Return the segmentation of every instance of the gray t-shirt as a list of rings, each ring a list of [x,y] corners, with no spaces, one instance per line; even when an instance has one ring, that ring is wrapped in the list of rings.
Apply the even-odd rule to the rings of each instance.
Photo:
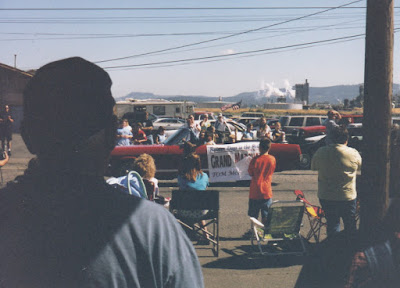
[[[0,191],[0,287],[161,287],[204,287],[200,264],[193,247],[182,229],[168,210],[157,204],[112,189],[101,179],[91,179],[81,176],[68,177],[49,175],[43,176],[35,175],[32,180],[24,180],[17,184],[13,184]]]
[[[339,128],[337,127],[341,127],[333,120],[328,118],[328,119],[325,120],[323,124],[326,128],[326,137],[325,139],[326,145],[333,144],[332,134],[333,130]]]

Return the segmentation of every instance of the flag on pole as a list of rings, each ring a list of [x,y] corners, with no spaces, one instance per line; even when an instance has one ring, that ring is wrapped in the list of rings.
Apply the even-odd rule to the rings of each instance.
[[[242,100],[234,104],[229,104],[225,105],[220,108],[222,110],[220,111],[224,111],[230,108],[233,108],[231,109],[235,110],[239,109],[242,103]]]

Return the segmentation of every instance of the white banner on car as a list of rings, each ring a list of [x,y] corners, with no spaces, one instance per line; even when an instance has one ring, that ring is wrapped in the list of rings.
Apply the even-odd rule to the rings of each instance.
[[[219,145],[207,145],[207,152],[209,176],[210,183],[221,182],[233,182],[241,180],[250,180],[251,178],[248,173],[248,167],[252,157],[259,154],[259,142],[244,142],[240,143]]]

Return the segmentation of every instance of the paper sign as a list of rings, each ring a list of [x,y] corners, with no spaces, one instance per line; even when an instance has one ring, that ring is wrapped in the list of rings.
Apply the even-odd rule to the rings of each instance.
[[[234,182],[240,180],[250,180],[251,178],[248,173],[248,167],[252,157],[259,154],[259,142],[245,142],[241,143],[218,145],[207,145],[207,152],[209,176],[210,183],[221,182]]]

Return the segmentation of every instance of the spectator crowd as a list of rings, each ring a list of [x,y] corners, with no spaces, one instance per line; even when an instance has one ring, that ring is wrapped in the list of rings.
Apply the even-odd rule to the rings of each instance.
[[[186,123],[181,126],[189,130],[189,135],[186,140],[192,144],[201,145],[209,145],[233,143],[237,141],[252,141],[264,139],[268,139],[275,143],[286,143],[285,136],[285,132],[282,130],[279,121],[273,130],[268,126],[266,117],[259,118],[258,128],[254,129],[253,124],[249,123],[238,140],[236,128],[225,119],[221,112],[213,124],[209,119],[208,114],[201,115],[202,119],[200,122],[195,121],[194,115],[189,115],[186,119]],[[167,140],[166,130],[162,125],[158,129],[154,129],[152,121],[148,119],[149,113],[145,112],[143,121],[136,121],[129,123],[128,119],[120,119],[117,131],[117,139],[116,146],[142,145],[161,144]]]

